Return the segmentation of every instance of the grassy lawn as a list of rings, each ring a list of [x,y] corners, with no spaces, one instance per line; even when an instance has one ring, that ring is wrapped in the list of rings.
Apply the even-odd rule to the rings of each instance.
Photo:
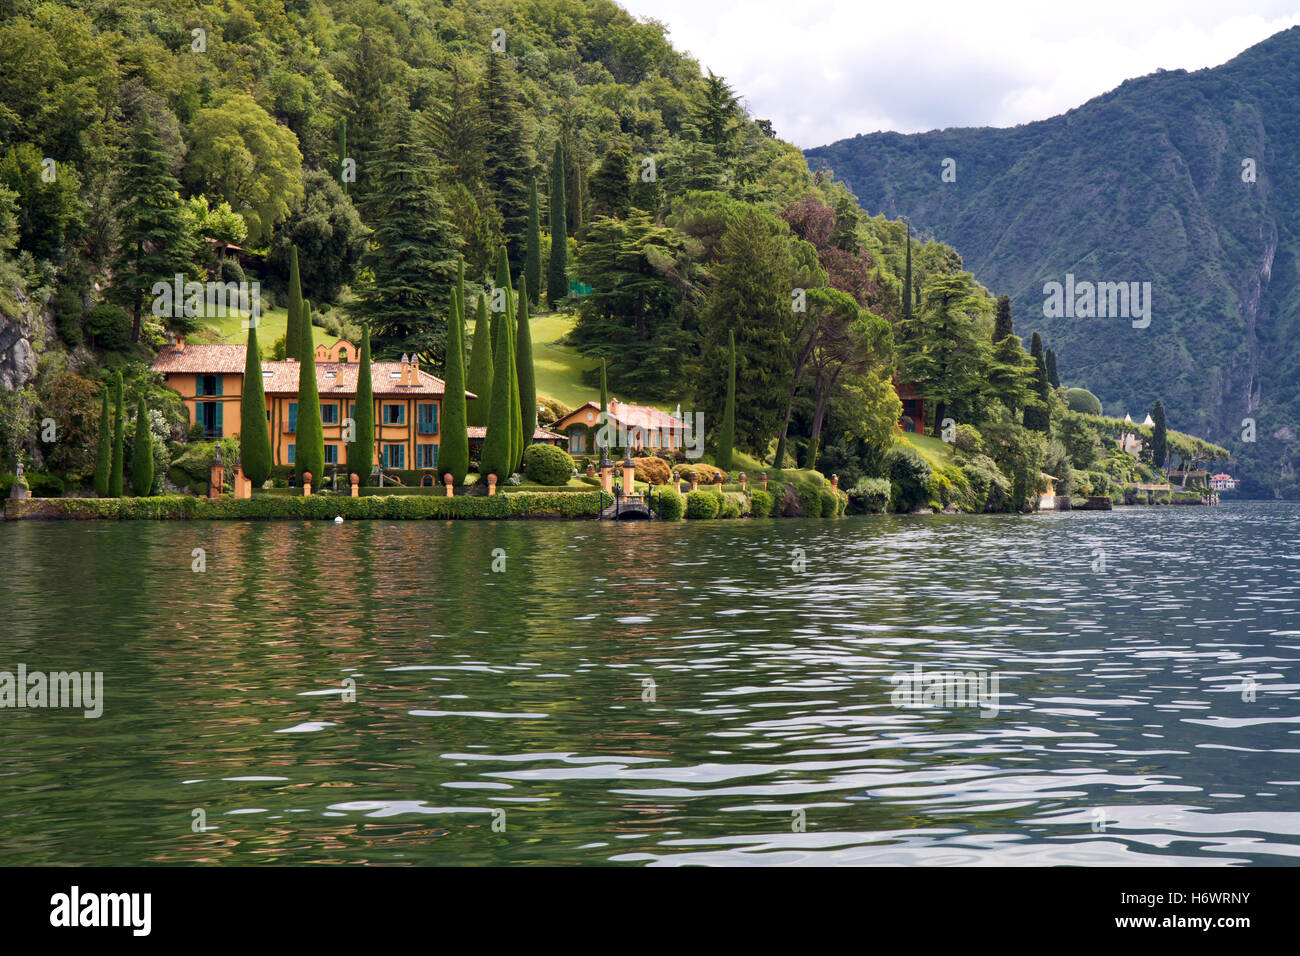
[[[895,441],[895,446],[905,446],[914,448],[934,469],[945,467],[952,465],[954,460],[953,446],[939,439],[932,436],[908,433],[897,437]]]
[[[550,313],[530,319],[537,390],[538,395],[558,400],[573,409],[588,401],[599,401],[599,389],[583,385],[580,372],[597,367],[598,363],[584,358],[573,349],[558,343],[572,327],[576,317],[567,313]]]
[[[225,316],[216,316],[204,319],[206,326],[217,333],[221,344],[244,344],[247,340],[247,331],[243,325],[246,313],[235,310],[228,310]],[[286,334],[287,310],[283,308],[263,309],[258,332],[259,345],[264,358],[268,358],[275,342]],[[313,326],[313,339],[315,344],[333,345],[338,339],[318,326]]]

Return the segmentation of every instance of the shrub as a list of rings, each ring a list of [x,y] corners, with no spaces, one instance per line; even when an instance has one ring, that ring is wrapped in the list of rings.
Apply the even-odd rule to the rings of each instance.
[[[771,493],[759,488],[749,492],[751,515],[756,518],[766,518],[770,516],[773,505],[773,499]]]
[[[718,517],[724,519],[738,518],[741,514],[741,510],[738,504],[733,500],[728,497],[724,497],[721,503],[719,510]]]
[[[656,498],[658,503],[660,516],[664,521],[678,521],[683,519],[686,507],[686,500],[679,491],[671,485],[666,485],[656,492]]]
[[[127,348],[130,344],[131,328],[131,319],[127,312],[118,306],[107,303],[102,303],[93,308],[86,314],[84,322],[85,331],[92,336],[94,346],[102,350],[115,351]]]
[[[960,461],[960,468],[971,490],[972,510],[977,512],[1010,510],[1011,505],[1011,483],[1002,473],[992,459],[985,455],[976,455]]]
[[[885,511],[890,501],[891,487],[889,480],[884,478],[861,478],[847,494],[848,503],[847,510],[850,514],[881,513]]]
[[[538,484],[555,486],[568,484],[575,466],[572,457],[563,449],[553,445],[539,443],[529,445],[524,452],[523,461],[524,473],[529,480]]]
[[[712,519],[718,516],[721,504],[720,497],[712,492],[697,490],[686,494],[686,517],[690,519]]]
[[[1074,387],[1066,390],[1066,398],[1067,404],[1071,411],[1093,415],[1102,415],[1102,406],[1100,400],[1092,393],[1086,389]]]
[[[977,510],[982,503],[976,496],[971,481],[960,467],[955,465],[944,466],[937,474],[946,482],[946,490],[943,505],[954,504],[964,511],[971,512]]]
[[[821,517],[823,503],[820,488],[805,482],[794,486],[796,496],[798,501],[799,511],[804,517]]]
[[[963,423],[956,426],[955,440],[954,444],[956,449],[966,455],[984,454],[986,450],[983,437],[977,428],[971,425]]]
[[[661,485],[668,484],[673,477],[672,472],[667,462],[658,457],[649,456],[634,459],[635,473],[635,479],[654,485]]]
[[[601,493],[597,491],[569,493],[531,492],[509,492],[506,498],[511,516],[528,517],[550,516],[561,518],[596,517],[601,509]]]
[[[821,515],[824,517],[835,517],[839,512],[839,497],[831,488],[821,488],[819,492],[821,500]]]
[[[929,503],[932,469],[914,448],[899,446],[890,449],[885,456],[888,477],[891,485],[890,509],[895,512],[909,512],[921,505]]]

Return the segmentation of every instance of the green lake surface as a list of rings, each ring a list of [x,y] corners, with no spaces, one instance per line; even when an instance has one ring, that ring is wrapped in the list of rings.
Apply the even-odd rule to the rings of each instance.
[[[0,864],[773,864],[1288,865],[1300,860],[1300,505],[1277,502],[1025,516],[943,516],[629,524],[586,522],[12,522],[0,525],[0,671],[102,671],[105,702],[98,720],[55,709],[0,709]],[[899,707],[897,677],[922,671],[997,674],[996,713],[939,701]]]

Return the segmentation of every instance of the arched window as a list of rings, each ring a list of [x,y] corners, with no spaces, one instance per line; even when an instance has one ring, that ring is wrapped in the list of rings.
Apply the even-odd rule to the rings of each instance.
[[[342,363],[346,363],[349,361],[348,356],[348,351],[346,347],[340,347],[338,354],[338,361]]]

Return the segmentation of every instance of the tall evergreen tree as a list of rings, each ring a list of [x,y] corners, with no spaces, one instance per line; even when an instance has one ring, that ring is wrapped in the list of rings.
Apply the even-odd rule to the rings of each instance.
[[[357,474],[361,482],[366,482],[374,464],[375,426],[369,327],[364,327],[363,332],[357,380],[357,394],[353,414],[353,440],[347,444],[346,455],[347,467],[350,474]]]
[[[1043,357],[1043,342],[1039,331],[1033,331],[1031,338],[1031,342],[1030,353],[1031,357],[1037,360]]]
[[[600,392],[600,411],[597,424],[598,428],[597,436],[602,460],[608,458],[608,450],[612,443],[609,439],[609,434],[605,427],[609,421],[606,359],[601,359]],[[605,436],[602,440],[601,434]]]
[[[140,341],[144,313],[156,282],[173,283],[175,274],[191,272],[195,248],[179,193],[179,184],[170,171],[172,161],[150,119],[142,117],[133,128],[129,145],[118,168],[117,191],[120,197],[117,214],[121,229],[118,251],[112,262],[112,282],[108,297],[131,314],[131,341]],[[200,320],[186,315],[182,303],[173,303],[172,314],[163,320],[172,332],[185,333],[197,328]]]
[[[495,363],[489,421],[483,446],[479,472],[486,479],[487,474],[495,474],[500,482],[504,482],[513,471],[513,435],[510,397],[512,356],[510,344],[509,323],[499,321],[494,350]]]
[[[243,472],[253,485],[259,487],[270,477],[272,462],[272,452],[268,425],[259,347],[255,323],[250,321],[247,340],[245,367],[242,386],[240,417],[240,459]]]
[[[1047,376],[1050,385],[1054,388],[1060,388],[1060,383],[1057,367],[1057,360],[1055,351],[1049,347],[1045,354]]]
[[[132,470],[132,486],[135,496],[148,496],[152,488],[154,473],[153,443],[148,415],[147,402],[144,395],[140,394],[138,398],[135,433],[133,445]]]
[[[986,390],[985,365],[991,346],[978,331],[975,318],[988,312],[988,301],[969,273],[933,276],[925,283],[923,307],[914,318],[900,347],[902,373],[905,381],[916,383],[919,391],[935,408],[934,435],[940,437],[945,416],[969,420],[979,396]]]
[[[515,354],[520,396],[521,428],[522,448],[520,452],[520,462],[524,451],[532,443],[537,424],[537,392],[532,350],[529,309],[528,303],[530,287],[526,277],[521,279],[515,338]]]
[[[122,375],[118,371],[115,375],[114,385],[115,395],[115,417],[110,476],[108,493],[110,497],[118,498],[123,496],[124,486],[124,427],[125,419]]]
[[[1166,417],[1162,402],[1157,399],[1151,410],[1151,416],[1153,423],[1151,446],[1153,464],[1158,468],[1164,468],[1168,455]]]
[[[108,495],[111,470],[112,449],[108,395],[109,391],[106,386],[102,391],[101,415],[97,447],[96,463],[93,482],[96,495],[102,498]]]
[[[362,260],[362,266],[369,269],[374,280],[364,285],[353,311],[369,324],[381,352],[411,352],[419,355],[436,368],[444,366],[446,333],[444,319],[449,290],[456,277],[456,237],[434,180],[432,155],[414,134],[410,110],[396,111],[383,136],[375,166],[370,172],[370,198],[366,206],[367,220],[373,229],[370,246]]]
[[[905,245],[905,269],[903,295],[903,320],[905,329],[913,317],[912,279],[911,256],[910,221],[908,220]]]
[[[438,464],[439,477],[450,472],[455,486],[463,485],[469,466],[465,373],[463,358],[464,352],[461,340],[461,324],[453,310],[449,318],[449,329],[447,347],[447,361]]]
[[[336,180],[344,193],[348,192],[348,182],[344,174],[344,164],[347,158],[347,122],[345,116],[340,116],[337,123],[337,149],[335,175]]]
[[[304,299],[302,314],[299,359],[298,409],[295,440],[295,472],[300,483],[305,472],[310,472],[315,487],[319,488],[323,482],[324,462],[323,431],[315,366],[314,336],[310,302]]]
[[[467,412],[468,424],[476,426],[486,426],[489,420],[493,383],[493,358],[491,334],[485,295],[479,294],[472,349],[470,356],[467,388],[478,397],[468,401]]]
[[[541,284],[541,241],[536,178],[531,178],[529,185],[529,210],[524,272],[521,282],[521,289],[526,288],[530,304],[534,307],[539,303]]]
[[[998,343],[1008,336],[1014,334],[1014,328],[1009,295],[1004,294],[997,297],[996,304],[995,322],[992,343]]]
[[[455,317],[459,324],[459,336],[462,346],[462,353],[461,357],[462,369],[467,368],[468,357],[467,350],[466,332],[467,326],[466,320],[465,261],[463,256],[458,259],[456,294],[456,306]]]
[[[598,169],[592,173],[589,182],[589,193],[592,219],[604,216],[623,219],[629,212],[632,202],[632,158],[629,146],[620,140],[615,140],[608,149]]]
[[[551,236],[551,245],[547,281],[547,301],[553,310],[559,301],[568,295],[567,239],[564,154],[561,144],[556,142],[552,162],[550,188],[550,212],[549,221]]]
[[[303,302],[300,279],[300,268],[297,246],[290,246],[289,259],[289,267],[290,271],[286,311],[287,315],[285,342],[285,356],[289,359],[296,360],[300,352],[301,338],[301,321]]]
[[[1030,401],[1026,406],[1023,418],[1025,427],[1031,430],[1047,433],[1050,429],[1050,390],[1041,336],[1036,330],[1032,335],[1030,354],[1034,366]]]
[[[729,331],[729,373],[723,421],[719,434],[717,452],[715,460],[717,467],[727,471],[731,470],[735,429],[735,408],[736,360],[734,331]],[[776,466],[779,470],[784,464],[778,460]]]
[[[534,163],[525,146],[522,132],[524,128],[523,115],[519,94],[508,56],[502,53],[489,56],[482,91],[485,124],[486,160],[484,164],[484,177],[496,200],[497,207],[501,214],[512,274],[520,271],[523,265],[528,225],[528,179]]]

